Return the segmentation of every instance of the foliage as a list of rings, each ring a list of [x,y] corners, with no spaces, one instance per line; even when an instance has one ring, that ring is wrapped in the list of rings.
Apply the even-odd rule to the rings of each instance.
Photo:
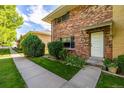
[[[118,58],[118,62],[120,63],[124,63],[124,55],[119,55]]]
[[[63,60],[65,60],[68,54],[67,48],[66,50],[65,48],[63,49],[59,52],[59,58]]]
[[[40,57],[30,57],[28,58],[37,64],[52,72],[67,80],[70,80],[80,69],[80,68],[72,66],[70,66],[66,65],[61,63],[63,62],[50,60],[46,58]]]
[[[103,62],[103,64],[107,67],[111,64],[112,60],[108,58],[105,58]]]
[[[124,55],[119,55],[118,58],[118,64],[120,69],[124,74]]]
[[[112,60],[108,58],[105,58],[103,62],[106,67],[107,67],[111,64]]]
[[[82,58],[77,56],[72,55],[68,55],[66,58],[67,65],[69,65],[79,67],[81,68],[86,64],[85,59]]]
[[[117,67],[118,66],[117,61],[117,59],[114,59],[112,60],[108,58],[105,58],[105,60],[103,62],[106,67]]]
[[[0,46],[11,46],[14,40],[16,40],[16,29],[20,27],[20,25],[24,24],[23,23],[23,18],[18,14],[16,10],[16,6],[14,5],[1,5],[0,8]]]
[[[30,56],[34,57],[43,56],[45,51],[45,45],[36,35],[30,34],[28,35],[22,40],[21,44],[23,51],[26,56]]]
[[[117,58],[113,58],[112,62],[114,63],[113,66],[114,67],[118,67],[118,59]]]
[[[18,41],[18,48],[21,49],[22,49],[22,47],[21,43],[28,35],[33,34],[30,30],[29,33],[28,31],[25,35],[21,35]]]
[[[63,43],[60,41],[54,41],[49,43],[48,44],[48,50],[50,54],[50,55],[54,56],[59,59],[59,53],[63,48]]]
[[[114,68],[118,67],[118,64],[113,62],[107,66],[110,67],[116,67]]]

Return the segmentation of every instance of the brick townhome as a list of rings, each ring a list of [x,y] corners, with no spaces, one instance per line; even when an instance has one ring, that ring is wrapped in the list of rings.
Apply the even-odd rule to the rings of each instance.
[[[108,6],[102,5],[64,5],[66,6],[61,6],[59,7],[51,13],[44,18],[42,19],[45,21],[49,23],[51,23],[52,37],[52,41],[58,40],[62,40],[64,42],[64,46],[70,51],[75,54],[85,58],[94,57],[105,58],[105,57],[109,58],[113,58],[116,57],[121,54],[124,54],[124,25],[123,27],[124,21],[124,14],[123,9],[124,11],[124,6],[114,6],[106,5]]]

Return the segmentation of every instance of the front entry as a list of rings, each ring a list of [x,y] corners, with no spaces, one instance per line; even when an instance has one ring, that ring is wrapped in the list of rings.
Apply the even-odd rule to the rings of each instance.
[[[91,33],[91,56],[94,57],[103,57],[103,53],[104,55],[103,50],[103,41],[104,43],[103,38],[103,32],[94,32],[96,33]]]

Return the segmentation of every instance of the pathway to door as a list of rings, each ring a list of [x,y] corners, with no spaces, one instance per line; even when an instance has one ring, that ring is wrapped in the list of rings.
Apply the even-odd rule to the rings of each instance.
[[[60,77],[49,71],[34,63],[26,58],[22,55],[21,55],[14,51],[10,48],[11,56],[13,59],[15,64],[21,75],[25,81],[27,85],[27,87],[32,88],[79,88],[83,87],[94,88],[96,85],[100,75],[101,71],[101,69],[97,67],[89,66],[87,66],[79,71],[72,79],[68,81]]]
[[[70,80],[61,87],[65,88],[95,88],[101,73],[101,69],[97,67],[91,66],[86,66],[86,67],[82,69]]]
[[[11,54],[11,55],[13,58],[15,64],[17,68],[21,74],[21,76],[22,76],[24,80],[27,85],[27,87],[32,88],[52,88],[61,87],[66,81],[67,83],[67,81],[60,77],[56,75],[51,72],[49,72],[49,71],[34,63],[29,60],[22,55],[18,54],[14,51],[11,49],[10,48]]]

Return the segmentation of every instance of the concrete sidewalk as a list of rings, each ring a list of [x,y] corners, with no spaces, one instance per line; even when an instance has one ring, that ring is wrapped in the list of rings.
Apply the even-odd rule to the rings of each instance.
[[[86,67],[82,69],[70,80],[61,87],[63,88],[95,88],[101,73],[101,69],[97,67],[91,66],[86,66]]]
[[[12,57],[17,68],[23,78],[27,85],[27,87],[32,88],[58,88],[62,86],[66,81],[67,83],[67,81],[60,77],[47,70],[36,64],[27,59],[22,55],[18,54],[14,51],[11,49],[10,48],[11,56]]]
[[[86,67],[81,69],[71,80],[67,81],[51,72],[38,65],[24,57],[24,55],[21,55],[17,53],[11,49],[10,48],[12,59],[13,57],[14,63],[15,63],[17,68],[21,74],[21,75],[25,81],[27,85],[27,87],[32,88],[95,88],[96,85],[101,73],[101,69],[97,67],[91,66],[86,66]]]

